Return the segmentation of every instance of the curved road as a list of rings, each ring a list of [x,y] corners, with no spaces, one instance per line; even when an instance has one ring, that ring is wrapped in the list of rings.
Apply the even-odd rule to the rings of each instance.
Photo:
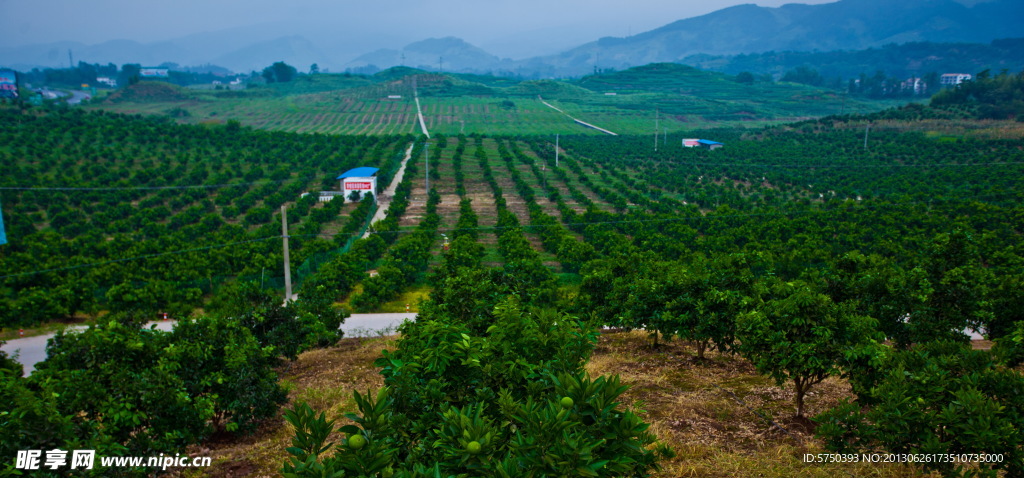
[[[393,334],[399,325],[405,320],[415,320],[416,313],[381,313],[377,314],[354,314],[347,318],[340,328],[344,333],[344,337],[370,337]],[[34,365],[46,358],[46,342],[55,334],[48,334],[39,336],[10,340],[0,348],[8,354],[18,353],[17,360],[23,365],[26,377],[34,370]],[[176,321],[151,321],[147,326],[155,325],[158,330],[170,331]],[[86,326],[76,326],[68,330],[84,330]]]

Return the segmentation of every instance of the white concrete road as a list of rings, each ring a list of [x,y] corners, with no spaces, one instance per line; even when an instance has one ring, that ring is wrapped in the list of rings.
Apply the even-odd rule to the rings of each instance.
[[[390,204],[398,185],[400,184],[403,179],[407,163],[410,159],[414,144],[410,144],[407,149],[404,157],[397,172],[394,176],[391,183],[377,198],[377,209],[374,216],[370,222],[371,226],[386,217],[386,212]],[[371,232],[369,227],[362,237],[363,238],[369,237]]]
[[[397,328],[406,320],[415,320],[416,313],[379,313],[375,314],[354,314],[347,318],[340,328],[344,333],[344,337],[372,337],[395,334]],[[53,334],[45,335],[12,340],[3,345],[0,349],[9,354],[18,353],[18,361],[23,364],[26,376],[34,370],[34,365],[46,358],[46,342]],[[146,326],[154,326],[161,330],[170,331],[175,321],[153,321]],[[964,330],[974,340],[979,340],[984,337],[972,330]],[[71,329],[85,329],[80,326]]]
[[[346,337],[370,337],[393,334],[399,325],[405,320],[415,320],[416,313],[383,313],[379,314],[352,314],[340,328]],[[26,377],[34,370],[34,365],[46,358],[46,345],[48,340],[53,334],[10,340],[0,348],[8,354],[18,354],[17,360],[23,365]],[[161,330],[170,331],[174,325],[175,321],[155,321],[147,324]],[[84,326],[70,328],[70,330],[83,330]]]

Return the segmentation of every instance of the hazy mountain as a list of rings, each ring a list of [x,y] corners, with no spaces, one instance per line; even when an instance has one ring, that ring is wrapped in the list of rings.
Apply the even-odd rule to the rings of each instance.
[[[399,65],[457,72],[512,72],[529,77],[575,76],[592,73],[596,69],[620,69],[657,62],[680,62],[695,55],[730,55],[776,51],[814,51],[857,50],[894,43],[921,42],[951,43],[956,42],[987,43],[998,38],[1019,37],[1024,30],[1024,0],[841,0],[834,3],[814,5],[790,4],[775,8],[741,5],[670,23],[650,31],[622,38],[608,37],[557,53],[573,38],[582,38],[583,29],[524,31],[487,46],[503,55],[529,59],[515,61],[503,59],[455,37],[425,39],[398,49],[381,49],[355,57],[375,46],[402,44],[386,34],[367,33],[367,24],[346,31],[327,27],[303,28],[294,23],[264,24],[190,35],[167,41],[144,44],[123,39],[94,45],[66,42],[0,49],[0,65],[25,70],[35,67],[67,67],[69,48],[77,62],[157,65],[168,61],[184,66],[214,63],[242,72],[259,69],[282,60],[305,72],[311,63],[334,70],[372,65],[382,69]]]
[[[834,3],[815,5],[791,4],[776,8],[742,5],[731,7],[701,16],[674,22],[654,30],[625,38],[606,37],[559,54],[535,58],[522,62],[523,69],[544,71],[550,75],[574,75],[590,73],[595,69],[624,68],[656,62],[676,62],[695,54],[723,55],[772,51],[820,51],[861,49],[893,43],[917,41],[948,42],[988,42],[996,38],[1020,35],[1024,30],[1024,3],[1017,0],[998,0],[969,7],[951,0],[913,0],[901,2],[886,0],[842,0]]]
[[[318,48],[302,36],[288,36],[247,46],[211,59],[211,63],[224,66],[237,72],[258,71],[278,61],[283,61],[295,67],[300,71],[308,71],[311,64],[316,63],[320,65],[328,64],[329,58]]]
[[[452,37],[433,38],[412,43],[399,50],[389,49],[382,49],[361,56],[346,64],[346,68],[359,68],[371,65],[384,69],[396,66],[409,66],[434,71],[440,69],[453,72],[481,72],[492,71],[501,67],[503,60],[458,38]]]
[[[880,70],[887,75],[903,78],[925,75],[929,73],[961,72],[973,74],[989,68],[995,74],[1005,69],[1012,72],[1020,71],[1024,62],[1024,38],[994,40],[988,44],[976,43],[948,43],[912,42],[859,50],[846,50],[807,52],[792,51],[731,55],[694,55],[683,59],[682,63],[700,68],[734,75],[744,71],[756,74],[767,74],[777,78],[801,66],[813,68],[828,80],[839,78],[854,78],[861,74],[873,75]]]
[[[128,40],[114,40],[94,45],[87,45],[76,42],[63,42],[15,48],[0,49],[0,64],[22,70],[26,70],[37,67],[68,67],[71,60],[76,64],[81,61],[102,64],[113,63],[120,66],[125,63],[137,63],[145,65],[157,65],[165,61],[173,61],[184,56],[184,51],[172,44],[166,43],[154,45],[146,45]]]
[[[261,25],[220,31],[199,33],[170,40],[145,44],[127,40],[115,40],[93,45],[87,45],[77,42],[61,42],[12,48],[0,48],[0,65],[22,70],[28,70],[36,67],[47,68],[68,67],[70,49],[75,63],[81,61],[104,64],[113,63],[119,66],[128,63],[136,63],[148,66],[171,62],[184,66],[212,64],[222,65],[238,72],[260,70],[276,61],[285,61],[304,71],[311,63],[318,62],[323,66],[341,64],[337,60],[324,54],[320,48],[302,36],[268,36],[269,29]]]

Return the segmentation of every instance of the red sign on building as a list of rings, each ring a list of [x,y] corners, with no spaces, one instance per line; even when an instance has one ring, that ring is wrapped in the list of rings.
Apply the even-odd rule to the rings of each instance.
[[[372,190],[372,182],[348,182],[344,184],[346,190]]]

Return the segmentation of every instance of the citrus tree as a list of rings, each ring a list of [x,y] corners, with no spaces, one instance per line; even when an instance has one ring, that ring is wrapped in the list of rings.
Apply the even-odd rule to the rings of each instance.
[[[795,397],[796,417],[804,417],[804,398],[809,390],[829,376],[838,375],[842,372],[843,358],[857,349],[870,346],[879,338],[873,319],[854,314],[848,304],[834,304],[828,296],[815,291],[804,282],[777,282],[769,285],[763,297],[763,304],[737,317],[737,336],[740,342],[739,351],[754,364],[758,371],[775,379],[780,385],[786,380],[792,381]]]

